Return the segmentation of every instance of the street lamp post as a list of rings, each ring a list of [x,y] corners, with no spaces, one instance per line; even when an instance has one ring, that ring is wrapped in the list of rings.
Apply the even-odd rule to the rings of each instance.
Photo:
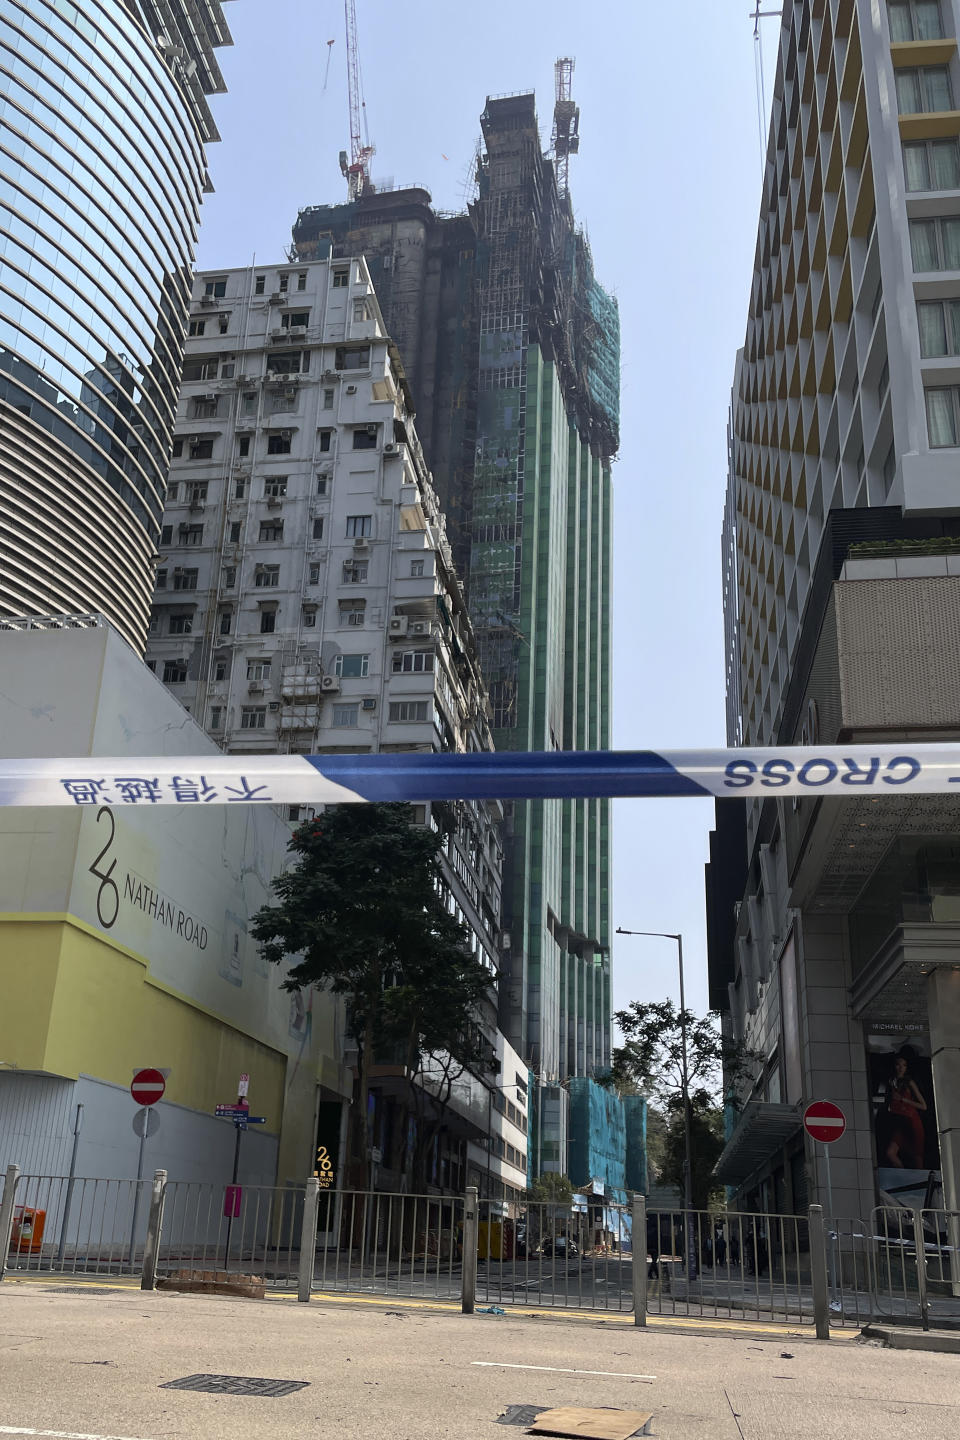
[[[682,937],[680,933],[638,931],[617,927],[616,934],[670,939],[677,941],[678,951],[680,1007],[681,1057],[681,1083],[684,1124],[684,1206],[686,1213],[686,1264],[688,1279],[695,1278],[697,1270],[697,1259],[692,1241],[694,1233],[692,1195],[692,1135],[689,1084],[688,1054]]]

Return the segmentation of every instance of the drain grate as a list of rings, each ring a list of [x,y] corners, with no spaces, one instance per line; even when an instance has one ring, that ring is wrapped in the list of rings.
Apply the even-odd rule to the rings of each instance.
[[[274,1397],[286,1395],[309,1386],[310,1382],[211,1374],[197,1374],[163,1384],[159,1388],[166,1388],[233,1395]]]
[[[112,1295],[116,1293],[116,1289],[112,1287],[94,1286],[81,1283],[77,1285],[60,1287],[54,1286],[43,1286],[43,1294],[57,1294],[83,1296],[88,1295]]]

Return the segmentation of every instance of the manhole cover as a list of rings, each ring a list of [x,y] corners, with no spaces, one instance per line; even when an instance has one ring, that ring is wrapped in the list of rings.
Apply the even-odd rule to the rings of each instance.
[[[163,1384],[159,1388],[169,1388],[204,1392],[250,1396],[283,1396],[307,1387],[310,1382],[210,1374],[197,1374]]]

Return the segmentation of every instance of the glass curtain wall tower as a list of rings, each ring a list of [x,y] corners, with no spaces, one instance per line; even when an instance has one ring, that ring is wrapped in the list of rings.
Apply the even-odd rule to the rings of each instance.
[[[217,137],[205,96],[224,89],[213,51],[230,40],[218,0],[2,0],[0,7],[0,616],[101,611],[135,649],[145,640],[191,288],[191,270],[206,172],[204,145]]]

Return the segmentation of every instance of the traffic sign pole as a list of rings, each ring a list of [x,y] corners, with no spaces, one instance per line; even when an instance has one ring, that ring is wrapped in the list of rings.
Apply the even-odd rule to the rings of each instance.
[[[830,1154],[830,1145],[840,1139],[846,1128],[846,1118],[842,1109],[831,1101],[814,1101],[807,1106],[803,1115],[803,1125],[808,1135],[822,1146],[824,1161],[826,1200],[827,1241],[830,1273],[830,1286],[831,1302],[837,1291],[837,1272],[835,1248],[836,1231],[833,1201]]]
[[[236,1188],[238,1181],[241,1139],[245,1124],[241,1119],[234,1119],[234,1125],[236,1134],[232,1178],[232,1185]],[[233,1206],[228,1214],[224,1263],[224,1269],[228,1271],[230,1249],[233,1221]]]

